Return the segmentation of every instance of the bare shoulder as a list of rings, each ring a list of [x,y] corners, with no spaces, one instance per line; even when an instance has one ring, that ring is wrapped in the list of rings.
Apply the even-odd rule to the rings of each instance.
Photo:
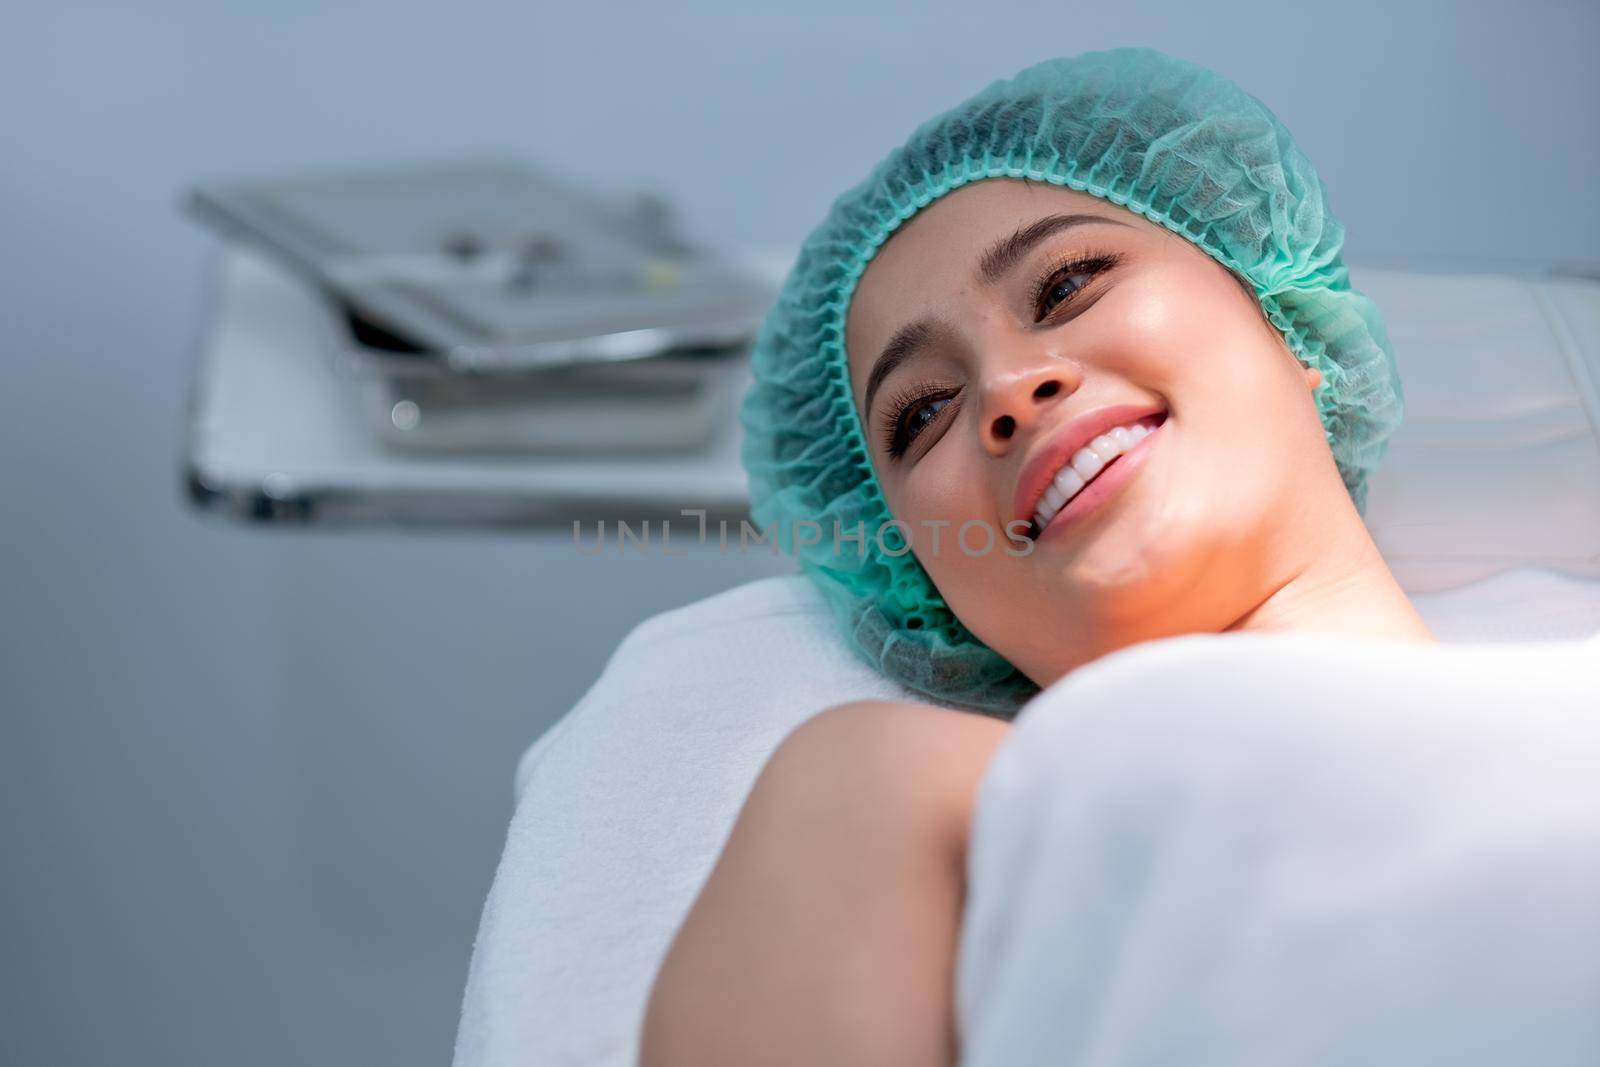
[[[973,749],[996,746],[1013,729],[1008,721],[972,712],[962,712],[908,701],[864,700],[834,706],[817,713],[792,730],[779,747],[779,752],[800,753],[799,759],[817,756],[836,757],[858,752],[865,758],[899,758],[935,755],[943,752],[959,759]]]
[[[785,736],[763,767],[704,886],[675,937],[656,977],[640,1037],[642,1066],[675,1067],[680,1064],[953,1062],[944,1049],[971,796],[993,750],[1011,729],[1003,721],[911,703],[872,701],[828,707]],[[863,1005],[894,1005],[891,1011],[863,1011]],[[833,1042],[833,1052],[818,1053],[819,1042]],[[854,1049],[853,1058],[840,1058],[837,1048]]]
[[[1010,733],[1013,726],[999,718],[905,701],[870,700],[833,706],[800,723],[780,744],[763,771],[761,786],[786,798],[826,795],[836,804],[909,816],[921,810],[955,831],[957,842],[964,846],[971,808],[978,784],[996,748]]]

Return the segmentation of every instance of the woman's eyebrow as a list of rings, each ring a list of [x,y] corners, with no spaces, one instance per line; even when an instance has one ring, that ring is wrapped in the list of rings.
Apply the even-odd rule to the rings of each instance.
[[[981,285],[993,285],[999,282],[1038,244],[1053,234],[1081,225],[1096,223],[1129,226],[1127,222],[1101,215],[1100,214],[1056,214],[1043,217],[1025,227],[1019,227],[1015,233],[996,242],[980,259],[975,279]]]

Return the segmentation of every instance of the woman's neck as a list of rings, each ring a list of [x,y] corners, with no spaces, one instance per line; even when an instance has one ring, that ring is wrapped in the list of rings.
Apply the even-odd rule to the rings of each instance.
[[[1261,602],[1229,626],[1224,632],[1337,632],[1432,644],[1438,642],[1391,572],[1362,524],[1358,532],[1348,531],[1348,536],[1329,540],[1337,549],[1316,551]]]

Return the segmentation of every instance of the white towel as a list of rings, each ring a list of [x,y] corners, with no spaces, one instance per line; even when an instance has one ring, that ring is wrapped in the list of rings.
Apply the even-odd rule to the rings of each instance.
[[[475,942],[455,1050],[456,1067],[500,1067],[513,1064],[633,1067],[649,988],[674,933],[710,871],[763,764],[791,729],[823,708],[853,699],[910,696],[851,655],[809,579],[786,577],[757,581],[649,620],[634,630],[615,651],[601,677],[577,705],[524,755],[517,774],[519,799]]]
[[[985,773],[976,806],[956,978],[963,1067],[1072,1063],[1108,1067],[1311,1064],[1591,1067],[1600,1063],[1600,639],[1542,644],[1425,646],[1301,635],[1192,636],[1128,649],[1075,672],[1025,706]]]
[[[638,627],[615,652],[601,677],[574,709],[529,749],[517,773],[518,801],[472,954],[456,1048],[456,1067],[507,1067],[518,1064],[632,1067],[650,984],[674,934],[713,865],[762,764],[789,730],[825,707],[857,698],[910,696],[855,659],[841,641],[827,608],[806,578],[794,576],[755,582],[652,619]],[[1600,632],[1600,583],[1523,569],[1451,592],[1415,597],[1417,608],[1442,640],[1558,638]]]

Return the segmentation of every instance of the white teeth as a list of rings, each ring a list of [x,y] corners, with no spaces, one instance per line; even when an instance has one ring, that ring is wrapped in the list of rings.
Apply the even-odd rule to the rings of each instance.
[[[1033,518],[1036,530],[1042,530],[1068,502],[1113,459],[1127,451],[1156,429],[1156,415],[1114,429],[1095,438],[1075,454],[1042,495]]]
[[[1098,455],[1103,461],[1108,462],[1123,452],[1123,446],[1117,441],[1107,435],[1101,435],[1094,438],[1090,443],[1088,447]]]
[[[1071,493],[1061,486],[1058,481],[1047,488],[1040,501],[1040,510],[1058,511],[1070,497]]]
[[[1066,500],[1070,500],[1086,484],[1086,480],[1070,467],[1066,467],[1058,474],[1052,486],[1061,492],[1064,504]]]

